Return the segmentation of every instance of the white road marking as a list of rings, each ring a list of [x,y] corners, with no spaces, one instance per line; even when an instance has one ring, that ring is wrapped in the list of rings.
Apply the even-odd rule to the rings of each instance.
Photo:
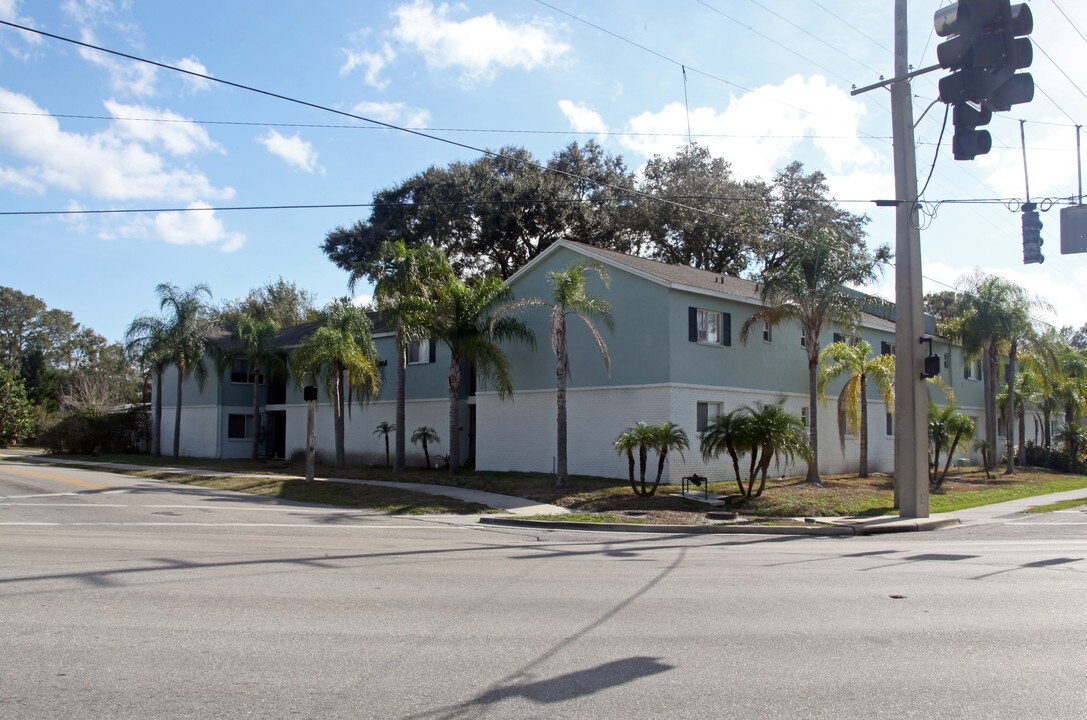
[[[158,526],[203,527],[235,527],[254,528],[265,527],[290,528],[341,529],[347,528],[358,529],[434,529],[467,530],[468,526],[433,524],[392,525],[382,524],[357,524],[315,525],[296,523],[207,523],[173,522],[47,522],[14,521],[10,522],[0,522],[0,526],[87,526],[102,527],[119,526],[151,527]]]

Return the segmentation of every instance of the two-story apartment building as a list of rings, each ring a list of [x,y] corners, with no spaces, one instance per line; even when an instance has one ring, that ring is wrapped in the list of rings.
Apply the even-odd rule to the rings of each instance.
[[[740,328],[761,305],[756,283],[683,266],[677,266],[565,241],[550,246],[509,280],[516,298],[549,298],[548,273],[585,261],[600,262],[611,278],[607,288],[593,275],[589,289],[611,303],[615,321],[614,332],[601,327],[611,358],[611,371],[606,371],[590,332],[576,321],[569,325],[568,436],[570,473],[626,477],[626,461],[611,450],[613,438],[638,421],[655,422],[671,420],[687,431],[693,446],[683,457],[671,455],[666,477],[674,481],[693,471],[719,479],[730,475],[723,462],[702,462],[696,436],[709,418],[748,403],[784,400],[788,409],[804,419],[810,419],[805,339],[796,324],[753,327],[745,344],[739,340]],[[537,347],[507,346],[515,391],[512,399],[502,401],[493,390],[473,383],[470,372],[463,373],[460,443],[462,458],[470,458],[478,469],[550,472],[554,467],[556,440],[556,363],[549,344],[549,308],[539,306],[521,316],[537,333]],[[182,453],[228,458],[248,455],[253,432],[263,432],[266,454],[289,457],[305,448],[305,406],[297,383],[267,380],[261,418],[254,423],[251,405],[252,379],[239,367],[212,380],[203,391],[185,389]],[[423,341],[410,350],[407,378],[407,433],[424,424],[436,428],[443,441],[431,456],[445,452],[448,445],[448,349]],[[380,421],[394,422],[395,338],[379,324],[374,336],[387,378],[378,396],[363,406],[355,406],[346,425],[348,457],[364,462],[384,463],[384,439],[373,431]],[[937,339],[933,349],[944,358],[942,379],[955,392],[955,403],[983,427],[982,390],[977,364],[965,361],[962,349]],[[858,442],[847,437],[844,453],[839,446],[834,408],[841,381],[828,388],[826,405],[818,406],[821,472],[855,472],[858,461]],[[894,419],[877,392],[869,392],[869,466],[872,471],[893,471]],[[869,342],[875,352],[894,353],[894,323],[868,313],[851,335]],[[322,393],[319,406],[318,447],[331,453],[332,410]],[[309,331],[302,326],[284,331],[278,342],[287,349]],[[846,337],[843,328],[828,328],[819,339],[821,346]],[[171,395],[165,393],[164,432],[172,432]],[[776,470],[783,473],[803,473],[801,467]],[[422,463],[421,450],[408,460]],[[933,391],[933,400],[944,402],[943,394]]]

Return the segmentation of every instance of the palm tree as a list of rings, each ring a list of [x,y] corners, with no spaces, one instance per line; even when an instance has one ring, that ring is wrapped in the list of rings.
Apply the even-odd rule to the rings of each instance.
[[[168,314],[163,319],[164,334],[162,350],[167,360],[177,367],[177,390],[173,445],[173,458],[178,459],[180,451],[181,421],[183,400],[183,382],[191,375],[195,375],[198,387],[202,390],[208,376],[207,354],[208,350],[206,338],[213,329],[211,318],[205,298],[211,299],[211,292],[206,284],[198,284],[184,291],[169,283],[162,283],[155,287],[160,299],[160,309]]]
[[[164,318],[151,315],[140,315],[135,318],[126,330],[124,345],[126,355],[140,364],[141,368],[148,368],[154,379],[154,402],[152,422],[152,456],[161,458],[163,381],[164,369],[169,360],[167,349],[167,327]]]
[[[228,349],[217,354],[221,372],[236,360],[245,360],[247,374],[252,380],[252,412],[254,432],[252,440],[251,459],[258,460],[259,436],[259,390],[262,378],[279,372],[286,367],[282,356],[275,346],[275,339],[280,330],[279,323],[273,319],[262,319],[246,314],[240,314],[235,318],[231,338],[233,345]]]
[[[750,418],[749,413],[742,408],[713,418],[707,422],[705,429],[699,435],[701,453],[703,460],[707,462],[712,458],[719,457],[722,452],[727,452],[731,459],[740,495],[746,495],[747,491],[742,481],[739,466],[739,457],[751,451]]]
[[[425,455],[426,466],[429,470],[431,466],[428,447],[430,443],[440,443],[440,438],[437,432],[434,428],[427,426],[421,426],[414,431],[411,437],[412,444],[421,444]]]
[[[1032,311],[1044,305],[1029,297],[1023,288],[1007,280],[978,270],[958,281],[960,300],[958,314],[947,323],[949,334],[961,343],[965,353],[983,356],[985,366],[983,373],[986,425],[986,439],[995,449],[997,445],[996,386],[998,362],[1002,350],[1007,352],[1009,359],[1007,377],[1009,394],[1014,395],[1014,383],[1019,346],[1033,335]],[[1007,474],[1014,474],[1014,423],[1008,422],[1007,439],[1009,449]]]
[[[874,381],[888,408],[894,410],[894,396],[895,356],[890,354],[869,357],[872,347],[866,342],[862,341],[853,346],[840,342],[832,343],[821,351],[818,381],[818,393],[825,403],[826,383],[845,375],[847,379],[838,397],[837,406],[838,429],[841,448],[844,455],[846,430],[859,436],[859,477],[868,478],[868,417],[867,386],[870,379]]]
[[[983,461],[983,469],[987,480],[992,478],[989,468],[994,464],[991,461],[994,451],[994,447],[984,438],[975,439],[972,445],[973,450],[981,453]]]
[[[396,431],[397,426],[386,421],[380,422],[374,430],[374,434],[379,434],[384,436],[386,459],[386,467],[390,466],[390,457],[389,434]]]
[[[610,359],[605,341],[594,321],[602,322],[609,330],[614,331],[614,321],[610,304],[598,296],[587,292],[586,287],[589,274],[596,274],[606,288],[611,280],[601,264],[593,262],[580,262],[572,265],[562,271],[548,273],[547,277],[551,292],[550,305],[552,309],[550,327],[551,345],[556,358],[557,445],[556,458],[556,487],[566,488],[570,482],[567,463],[567,381],[570,373],[568,350],[567,322],[569,316],[577,317],[585,324],[596,342],[606,369],[610,374]]]
[[[466,282],[451,276],[436,297],[436,314],[432,328],[432,336],[450,349],[450,364],[448,376],[449,410],[449,466],[451,475],[458,473],[460,468],[460,400],[462,369],[466,366],[474,369],[478,379],[493,384],[500,398],[505,399],[512,395],[513,389],[508,360],[500,344],[513,339],[535,345],[535,336],[526,324],[513,316],[519,309],[539,303],[533,300],[513,301],[510,287],[499,278],[484,276]]]
[[[628,428],[613,441],[613,449],[620,454],[626,454],[628,460],[629,482],[635,494],[641,496],[651,495],[646,482],[646,474],[649,449],[655,445],[657,438],[657,427],[640,421],[635,426]],[[634,472],[634,450],[638,451],[639,483],[635,481]]]
[[[767,323],[771,327],[790,320],[799,323],[805,340],[804,347],[807,355],[809,378],[809,442],[812,458],[808,468],[807,481],[820,485],[818,465],[818,446],[817,395],[821,332],[833,324],[849,330],[857,326],[866,300],[856,292],[847,289],[846,285],[863,285],[875,279],[885,260],[883,252],[871,253],[828,230],[806,242],[796,242],[781,265],[762,275],[760,292],[763,306],[742,325],[740,340],[746,344],[751,328]]]
[[[425,244],[409,249],[403,240],[382,243],[376,263],[352,271],[348,285],[353,289],[357,282],[366,276],[375,282],[374,295],[377,308],[395,325],[397,343],[395,421],[397,427],[406,427],[406,373],[408,348],[414,342],[429,339],[429,327],[433,324],[434,290],[443,287],[452,275],[446,256],[440,249]],[[404,472],[406,445],[403,433],[396,434],[394,473]]]
[[[748,432],[751,444],[751,465],[747,496],[760,497],[764,489],[769,466],[772,460],[784,460],[789,464],[797,457],[804,459],[811,465],[814,461],[814,454],[801,419],[785,410],[783,399],[775,403],[756,402],[754,406],[745,406],[749,424]],[[752,494],[752,486],[757,473],[761,477],[758,489]]]
[[[683,449],[689,449],[689,439],[685,431],[670,421],[665,421],[654,427],[654,449],[658,455],[657,474],[649,495],[654,494],[661,481],[666,459],[670,452],[674,451],[679,452],[683,459]]]
[[[972,419],[960,412],[951,404],[940,407],[930,402],[928,412],[928,424],[929,442],[933,449],[933,462],[930,478],[930,485],[935,491],[941,488],[960,441],[968,442],[974,437],[975,425]],[[942,472],[939,471],[940,456],[946,447],[947,458]]]
[[[377,352],[372,337],[371,325],[367,312],[342,299],[331,303],[321,312],[318,327],[297,346],[291,356],[292,369],[300,385],[308,379],[316,383],[318,377],[323,377],[326,390],[332,401],[335,426],[335,468],[342,469],[346,464],[344,445],[345,423],[345,406],[349,410],[352,398],[357,391],[361,399],[376,395],[380,386]]]

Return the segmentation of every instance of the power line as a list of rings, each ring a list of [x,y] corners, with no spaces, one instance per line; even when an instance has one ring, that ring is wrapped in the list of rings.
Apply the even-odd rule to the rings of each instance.
[[[852,29],[882,49],[889,53],[893,54],[893,50],[889,49],[879,41],[875,39],[848,21],[827,8],[816,0],[809,0],[814,4],[848,27]]]
[[[653,55],[661,59],[707,78],[738,89],[750,94],[801,112],[808,116],[817,117],[821,116],[809,110],[782,100],[761,93],[755,90],[706,71],[691,66],[605,28],[574,14],[552,5],[544,0],[535,0],[535,2],[614,38]],[[866,133],[860,133],[867,137],[875,139],[883,139]]]
[[[1066,19],[1071,27],[1076,31],[1086,44],[1087,42],[1087,38],[1077,25],[1059,3],[1057,0],[1052,0],[1054,5]]]
[[[1087,94],[1079,86],[1068,74],[1045,50],[1036,39],[1032,42],[1045,56],[1064,76],[1080,94],[1087,98]]]
[[[378,126],[454,146],[487,156],[578,180],[589,182],[599,187],[652,200],[656,200],[704,215],[717,216],[713,212],[665,200],[659,200],[652,195],[632,188],[626,188],[531,161],[513,157],[419,130],[415,130],[304,100],[198,72],[95,45],[1,19],[0,24],[67,43],[194,77],[306,107],[373,124]]]

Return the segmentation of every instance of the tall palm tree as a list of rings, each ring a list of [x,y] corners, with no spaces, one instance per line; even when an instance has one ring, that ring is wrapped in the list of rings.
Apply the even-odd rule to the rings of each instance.
[[[513,301],[511,290],[505,282],[495,277],[483,276],[466,282],[451,276],[436,298],[436,314],[431,328],[432,336],[450,349],[450,364],[447,383],[450,402],[449,413],[449,442],[450,474],[457,474],[460,468],[460,399],[462,368],[473,368],[478,379],[493,384],[500,398],[507,399],[513,391],[508,360],[501,346],[503,342],[516,340],[535,345],[535,337],[529,326],[512,315],[521,309],[539,303],[533,300]]]
[[[868,416],[867,387],[869,379],[874,381],[888,408],[893,410],[894,398],[895,356],[890,354],[869,357],[872,349],[868,342],[862,341],[852,346],[842,342],[832,343],[821,351],[820,369],[818,379],[818,392],[825,404],[825,392],[827,383],[844,375],[847,379],[837,399],[837,416],[840,445],[844,454],[846,430],[859,436],[859,477],[868,478]]]
[[[318,376],[323,378],[325,388],[332,401],[335,426],[335,468],[342,469],[346,464],[344,443],[345,427],[345,407],[349,410],[353,396],[357,393],[361,399],[376,395],[380,387],[380,375],[376,348],[373,341],[370,321],[366,311],[342,299],[331,302],[321,313],[317,329],[297,346],[291,356],[291,366],[300,385],[311,379],[316,384]]]
[[[406,428],[406,373],[408,349],[412,343],[428,339],[433,317],[435,294],[453,277],[446,256],[440,249],[424,244],[412,249],[401,240],[382,243],[377,261],[352,272],[348,285],[353,289],[362,278],[374,280],[374,295],[376,306],[395,326],[397,346],[395,413],[395,428]],[[406,442],[405,434],[398,431],[396,436],[394,472],[403,472],[405,468]]]
[[[185,291],[169,283],[162,283],[155,287],[160,299],[160,310],[165,312],[164,323],[164,351],[167,358],[177,367],[177,389],[173,445],[173,458],[178,459],[180,450],[181,422],[183,399],[183,383],[190,375],[194,375],[199,388],[203,389],[208,376],[207,354],[208,350],[206,338],[214,328],[206,300],[210,300],[211,292],[206,284],[197,284]]]
[[[752,327],[761,327],[763,323],[774,326],[786,321],[798,322],[806,340],[804,344],[808,362],[809,384],[809,441],[812,457],[806,480],[819,485],[818,453],[817,392],[821,333],[832,325],[852,330],[859,323],[866,300],[856,292],[846,289],[847,285],[864,285],[875,279],[886,259],[882,253],[871,253],[846,240],[828,229],[807,242],[796,242],[781,265],[762,275],[760,292],[763,306],[742,325],[740,340],[746,343]]]
[[[396,425],[388,422],[389,421],[382,421],[375,427],[374,434],[383,436],[384,438],[386,458],[386,467],[390,466],[390,456],[389,435],[396,430]]]
[[[275,319],[261,319],[252,315],[241,313],[234,318],[231,336],[232,344],[230,348],[217,354],[221,372],[236,360],[246,360],[247,374],[252,380],[252,401],[253,433],[251,453],[251,459],[258,460],[259,434],[259,391],[262,377],[268,377],[285,369],[285,361],[275,346],[275,339],[281,328]]]
[[[139,315],[132,322],[125,331],[124,347],[126,355],[151,372],[154,384],[154,401],[152,421],[152,455],[159,458],[162,454],[162,419],[163,379],[165,367],[169,360],[167,344],[167,323],[162,317],[150,315]]]
[[[610,357],[603,337],[597,327],[595,322],[601,322],[610,330],[614,331],[614,321],[610,304],[598,296],[587,292],[586,286],[589,275],[596,274],[606,288],[611,280],[601,264],[593,262],[582,262],[571,265],[562,271],[548,273],[547,278],[551,292],[550,302],[551,312],[550,333],[552,349],[556,357],[557,446],[556,457],[556,487],[563,488],[569,485],[567,450],[567,382],[570,370],[568,351],[568,317],[577,317],[588,328],[598,347],[606,370],[610,373]]]

